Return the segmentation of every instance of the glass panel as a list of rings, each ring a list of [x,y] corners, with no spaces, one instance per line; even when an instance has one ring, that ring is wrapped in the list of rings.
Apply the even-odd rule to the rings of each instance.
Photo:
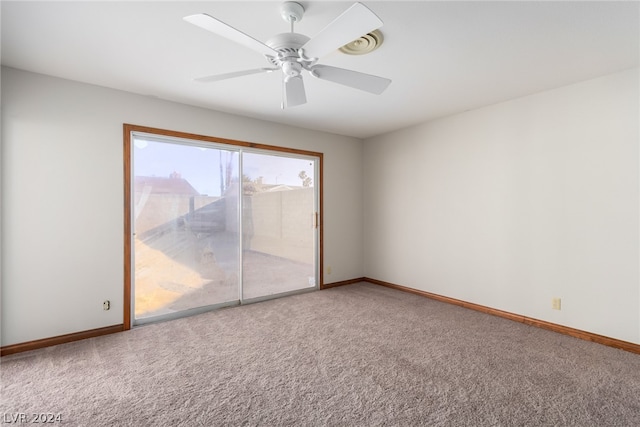
[[[237,192],[239,153],[231,151],[134,137],[134,259],[134,319],[140,319],[198,307],[239,300],[238,279],[239,265]]]
[[[315,242],[314,215],[315,210],[314,178],[314,160],[253,153],[244,153],[242,161],[243,175],[243,298],[248,299],[312,287],[316,285],[315,258]]]

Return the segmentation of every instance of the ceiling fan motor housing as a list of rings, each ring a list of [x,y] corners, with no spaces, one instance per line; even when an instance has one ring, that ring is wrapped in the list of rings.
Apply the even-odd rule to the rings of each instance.
[[[265,44],[275,50],[279,52],[285,52],[291,50],[295,52],[311,39],[303,34],[293,33],[281,33],[267,40]]]
[[[305,35],[296,33],[283,33],[275,36],[268,40],[265,44],[278,52],[278,57],[267,56],[268,61],[274,65],[280,67],[287,78],[291,78],[300,76],[302,69],[306,68],[314,62],[302,57],[299,52],[301,47],[311,39]]]

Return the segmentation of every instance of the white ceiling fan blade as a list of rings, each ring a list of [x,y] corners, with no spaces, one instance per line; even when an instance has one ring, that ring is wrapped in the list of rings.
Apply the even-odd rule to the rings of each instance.
[[[285,100],[285,107],[291,107],[307,103],[305,90],[303,80],[301,76],[298,76],[287,79],[284,84]]]
[[[365,91],[374,94],[381,94],[391,83],[390,79],[380,77],[350,70],[318,64],[312,67],[310,71],[313,76],[318,78]]]
[[[319,58],[337,49],[382,26],[383,24],[382,20],[363,4],[359,3],[355,3],[322,30],[302,47],[305,56],[309,58]]]
[[[207,14],[202,13],[184,17],[183,19],[188,22],[223,37],[256,51],[264,55],[277,56],[277,52],[261,42],[221,21]]]
[[[260,68],[258,69],[246,70],[221,74],[202,77],[193,79],[196,81],[204,83],[213,82],[254,74],[272,72],[280,69],[276,68]]]

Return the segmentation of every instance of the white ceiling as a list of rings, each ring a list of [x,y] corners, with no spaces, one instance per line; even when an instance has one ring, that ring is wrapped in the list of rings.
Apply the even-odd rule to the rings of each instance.
[[[364,1],[384,22],[382,48],[366,56],[348,56],[336,51],[320,59],[322,63],[390,78],[394,81],[382,95],[374,95],[305,75],[308,104],[281,110],[281,73],[259,74],[213,83],[196,83],[194,77],[270,66],[261,55],[181,20],[186,15],[205,12],[262,41],[290,29],[279,15],[280,2],[215,1],[67,2],[1,1],[2,65],[151,96],[173,101],[256,118],[362,138],[376,135],[432,119],[639,66],[640,2],[490,2]],[[295,31],[312,37],[354,2],[299,1],[307,11]]]

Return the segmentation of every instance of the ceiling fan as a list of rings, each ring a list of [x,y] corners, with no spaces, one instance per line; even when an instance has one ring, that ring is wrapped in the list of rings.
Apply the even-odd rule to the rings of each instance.
[[[271,38],[264,43],[205,13],[197,14],[184,17],[186,21],[251,49],[265,56],[272,67],[266,67],[202,77],[194,80],[201,82],[213,82],[248,75],[283,70],[283,99],[282,108],[300,105],[307,103],[302,73],[303,69],[314,77],[380,95],[392,81],[388,79],[351,70],[317,64],[319,58],[381,27],[383,23],[371,10],[361,3],[355,3],[312,38],[294,32],[294,24],[303,19],[304,7],[298,3],[289,1],[283,3],[281,7],[282,18],[291,24],[291,32],[279,34]]]

